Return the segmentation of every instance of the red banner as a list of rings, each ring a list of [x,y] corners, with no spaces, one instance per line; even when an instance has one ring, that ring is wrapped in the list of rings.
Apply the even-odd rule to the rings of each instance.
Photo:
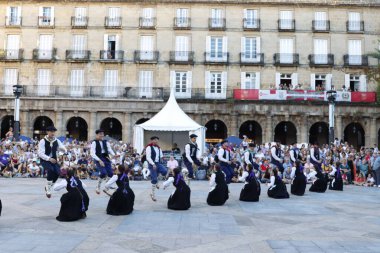
[[[239,100],[259,100],[259,90],[257,89],[235,89],[234,92],[234,99]]]
[[[351,92],[351,102],[362,102],[367,103],[376,102],[376,93],[374,92]]]

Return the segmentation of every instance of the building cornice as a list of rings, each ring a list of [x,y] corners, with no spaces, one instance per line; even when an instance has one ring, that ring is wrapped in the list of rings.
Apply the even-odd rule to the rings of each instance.
[[[337,6],[367,7],[380,7],[380,0],[147,0],[143,1],[131,0],[60,0],[58,4],[67,3],[123,3],[144,4],[148,4],[152,5],[157,4],[227,4],[225,5],[234,4],[232,5],[241,4],[270,5],[288,5],[301,7],[306,6],[328,6],[332,7]],[[52,0],[28,0],[22,1],[13,1],[11,2],[17,3],[21,3],[25,4],[30,3],[57,2]],[[0,0],[0,3],[10,3],[11,1],[7,0]]]

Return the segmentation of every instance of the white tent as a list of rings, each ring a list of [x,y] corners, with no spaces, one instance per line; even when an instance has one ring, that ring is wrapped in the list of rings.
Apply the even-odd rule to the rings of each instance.
[[[148,145],[151,136],[157,136],[160,138],[159,143],[160,147],[164,150],[171,150],[173,143],[177,143],[182,152],[185,144],[189,142],[189,135],[194,133],[198,136],[197,140],[198,146],[202,154],[203,154],[205,146],[205,127],[200,125],[190,118],[179,106],[172,91],[166,105],[151,119],[141,124],[134,126],[134,132],[133,145],[140,154],[147,143]]]

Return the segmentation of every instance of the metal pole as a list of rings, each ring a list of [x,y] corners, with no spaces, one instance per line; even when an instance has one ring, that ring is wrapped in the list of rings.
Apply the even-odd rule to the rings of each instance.
[[[19,96],[16,96],[15,101],[14,118],[14,137],[15,141],[19,141],[20,139],[20,122],[19,118],[20,104],[20,100]]]
[[[331,145],[334,141],[335,137],[334,136],[334,115],[335,105],[333,101],[329,102],[329,144]]]

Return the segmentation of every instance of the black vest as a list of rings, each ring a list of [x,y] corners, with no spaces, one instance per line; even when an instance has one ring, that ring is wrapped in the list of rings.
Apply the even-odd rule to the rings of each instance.
[[[281,151],[276,145],[275,150],[276,148],[275,152],[276,156],[280,158],[281,156]],[[272,163],[275,162],[280,162],[278,161],[273,157],[271,157],[271,161]]]
[[[292,148],[291,150],[293,151],[295,160],[298,160],[299,158],[299,149],[297,148]],[[294,160],[293,162],[295,162]]]
[[[150,146],[151,150],[151,158],[153,162],[155,162],[157,154],[156,153],[155,149],[152,147],[154,146]],[[158,148],[159,152],[158,151],[159,163],[161,163],[161,158],[160,154],[161,156],[160,148]]]
[[[102,141],[104,152],[103,154],[102,152],[102,148],[100,144],[100,141],[99,140],[95,140],[96,145],[96,149],[95,151],[96,155],[100,158],[102,157],[107,158],[109,154],[108,150],[107,141],[105,140]]]
[[[197,143],[194,144],[194,143],[189,142],[188,144],[190,147],[190,156],[193,161],[197,160],[197,149],[198,151]],[[184,160],[188,161],[187,157],[186,156],[186,151],[182,154]]]
[[[52,142],[49,142],[45,137],[45,155],[50,156],[54,159],[57,159],[58,141],[56,139]]]
[[[318,160],[320,160],[320,157],[319,148],[314,148],[314,157]]]

